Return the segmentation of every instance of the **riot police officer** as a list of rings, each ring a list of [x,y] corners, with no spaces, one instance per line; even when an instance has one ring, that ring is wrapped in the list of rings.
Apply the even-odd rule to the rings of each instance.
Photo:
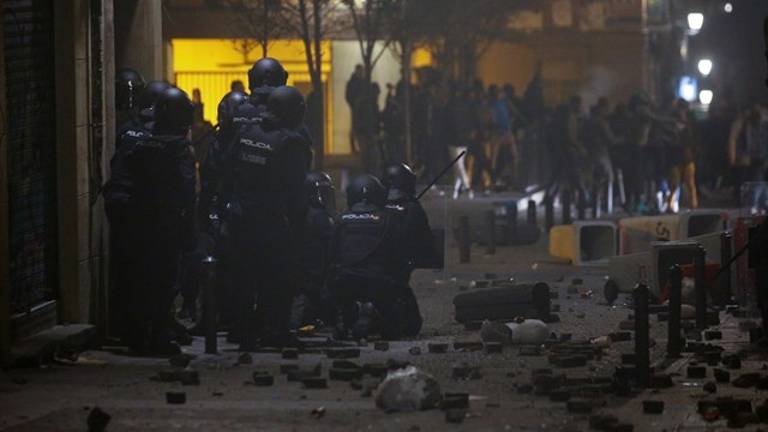
[[[422,323],[417,301],[409,284],[412,271],[417,268],[432,268],[441,266],[442,260],[435,246],[435,240],[425,211],[415,196],[416,177],[411,168],[406,163],[390,164],[385,170],[384,183],[387,188],[387,209],[401,215],[404,221],[404,229],[406,233],[406,245],[404,249],[410,252],[408,263],[408,271],[401,282],[405,285],[404,294],[406,301],[403,305],[413,311],[408,315],[414,317],[408,324],[408,335],[415,336],[420,331]]]
[[[192,120],[192,105],[185,92],[172,87],[161,92],[153,109],[154,122],[151,136],[136,141],[131,148],[121,149],[123,156],[116,161],[119,175],[116,179],[115,172],[105,188],[105,199],[112,232],[118,235],[112,240],[123,245],[120,256],[113,257],[117,265],[123,267],[122,274],[131,276],[129,282],[121,288],[126,290],[118,294],[124,303],[123,318],[128,324],[122,335],[123,340],[137,352],[145,353],[168,354],[178,352],[178,346],[172,342],[170,310],[173,298],[181,249],[193,238],[192,234],[195,179],[195,169],[188,136]]]
[[[232,249],[229,240],[230,226],[224,215],[231,203],[230,190],[223,185],[231,167],[229,160],[231,149],[234,145],[235,135],[247,126],[261,123],[269,96],[275,88],[285,85],[288,74],[277,60],[270,58],[263,58],[254,63],[248,72],[250,96],[236,90],[231,91],[224,96],[218,106],[218,116],[219,128],[215,141],[210,147],[200,171],[201,185],[199,208],[200,223],[204,232],[208,232],[214,239],[216,254],[219,260],[217,267],[217,279],[220,295],[220,320],[225,324],[233,318],[231,308],[237,302],[232,281]],[[230,326],[228,336],[230,342],[240,342],[239,328]],[[216,220],[215,227],[211,226],[210,220]]]
[[[303,122],[305,107],[304,99],[297,89],[283,86],[273,90],[267,101],[267,106],[259,121],[245,125],[236,134],[231,147],[229,175],[224,188],[231,198],[228,217],[232,233],[232,248],[238,252],[233,258],[233,271],[238,297],[238,324],[241,334],[241,349],[249,350],[257,344],[264,346],[284,346],[292,343],[289,332],[290,310],[296,284],[297,253],[305,218],[307,204],[304,194],[304,182],[311,157],[311,149],[299,130]],[[252,315],[254,293],[257,297],[258,309],[256,315]]]
[[[367,337],[370,332],[379,333],[386,338],[396,338],[409,335],[412,328],[408,323],[422,319],[412,316],[415,310],[404,306],[408,297],[408,287],[402,282],[408,277],[410,255],[404,245],[407,236],[402,215],[386,210],[386,190],[378,178],[369,174],[355,178],[347,189],[348,211],[338,216],[332,242],[330,287],[341,313],[342,336],[350,332],[355,339]]]
[[[270,94],[274,89],[286,85],[288,73],[279,61],[273,58],[265,57],[255,62],[248,72],[250,95],[236,91],[232,91],[225,95],[219,105],[219,131],[216,142],[210,149],[206,158],[206,162],[201,171],[201,206],[203,215],[207,215],[211,200],[216,196],[220,205],[225,206],[229,203],[228,197],[220,196],[222,183],[225,176],[225,160],[233,143],[235,135],[245,127],[262,121],[262,117],[267,110],[267,105]],[[301,129],[305,139],[311,146],[312,142],[302,122]],[[312,165],[310,159],[308,166]]]
[[[219,128],[215,140],[209,148],[208,153],[200,169],[201,181],[200,206],[200,216],[205,219],[213,212],[217,212],[221,209],[212,209],[211,204],[214,199],[225,204],[229,201],[226,197],[218,197],[220,183],[227,163],[226,159],[228,155],[229,147],[238,128],[234,119],[236,113],[240,106],[246,102],[248,98],[246,94],[238,91],[231,91],[224,96],[218,106],[218,124]],[[203,224],[207,223],[203,219]]]
[[[334,187],[331,177],[323,172],[312,172],[307,175],[304,183],[308,209],[305,222],[300,258],[303,276],[299,291],[294,301],[294,306],[292,314],[292,326],[297,327],[303,324],[314,324],[317,320],[329,325],[335,318],[333,311],[333,306],[326,288],[325,282],[327,273],[328,255],[334,224]]]

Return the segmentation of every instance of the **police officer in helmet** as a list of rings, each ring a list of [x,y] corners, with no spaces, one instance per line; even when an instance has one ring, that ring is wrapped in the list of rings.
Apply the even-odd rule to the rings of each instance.
[[[230,153],[229,178],[225,186],[231,199],[229,216],[232,234],[233,248],[237,253],[233,258],[233,270],[238,299],[237,325],[241,334],[241,349],[249,350],[258,344],[264,346],[285,346],[293,343],[289,330],[291,306],[297,283],[296,267],[307,207],[303,184],[311,161],[311,146],[300,132],[306,107],[303,98],[296,88],[283,86],[273,90],[268,98],[266,108],[259,121],[244,125],[235,135]],[[258,311],[252,315],[255,294]]]
[[[405,234],[402,216],[386,209],[386,189],[377,177],[364,175],[354,179],[347,189],[347,201],[349,209],[338,217],[332,242],[330,287],[341,313],[342,336],[351,332],[354,339],[365,338],[370,333],[379,333],[386,338],[397,338],[406,335],[408,330],[406,323],[414,318],[407,316],[410,311],[402,306],[405,293],[402,281],[408,270],[408,254],[404,248]]]
[[[123,319],[129,324],[121,336],[128,346],[140,353],[173,354],[178,352],[178,347],[172,340],[170,311],[177,275],[178,262],[182,249],[192,236],[192,212],[194,204],[195,170],[188,137],[192,119],[192,105],[185,93],[177,88],[168,88],[159,95],[154,110],[155,120],[151,135],[137,142],[119,161],[119,173],[131,181],[115,185],[115,172],[105,188],[105,199],[112,232],[119,235],[113,240],[123,245],[120,256],[114,257],[117,265],[123,267],[122,275],[129,277],[129,281],[118,288],[124,291],[117,293],[125,306]]]
[[[334,187],[331,177],[323,172],[309,172],[306,177],[304,185],[308,207],[304,228],[300,257],[303,274],[302,282],[294,302],[294,307],[292,313],[292,327],[299,327],[306,324],[315,324],[319,321],[325,324],[331,324],[335,318],[332,302],[325,283],[327,273],[328,255],[334,224]]]
[[[413,318],[408,322],[407,335],[416,336],[421,329],[422,321],[417,302],[409,284],[412,271],[417,268],[432,268],[441,266],[442,260],[435,246],[435,242],[426,213],[415,196],[416,177],[411,168],[405,163],[396,163],[388,166],[385,170],[385,184],[387,188],[387,209],[400,215],[403,219],[407,242],[404,249],[409,251],[408,266],[408,271],[401,273],[403,277],[404,306],[412,311],[406,315]]]
[[[130,243],[131,236],[122,222],[127,213],[125,207],[130,199],[133,176],[123,161],[137,140],[149,137],[149,132],[138,119],[138,96],[144,89],[146,85],[144,78],[135,69],[125,68],[116,72],[115,83],[116,109],[117,107],[116,124],[117,135],[115,145],[116,151],[110,162],[111,170],[111,177],[105,185],[103,192],[107,206],[107,212],[111,226],[110,240],[111,254],[110,269],[113,291],[110,297],[110,308],[114,319],[112,324],[118,334],[125,335],[129,330],[125,323],[126,306],[120,296],[131,290],[132,265],[130,263],[134,251]]]

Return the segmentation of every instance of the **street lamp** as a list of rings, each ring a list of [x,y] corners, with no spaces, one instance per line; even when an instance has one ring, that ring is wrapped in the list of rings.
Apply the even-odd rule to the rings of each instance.
[[[709,59],[701,59],[698,63],[698,70],[701,74],[702,76],[706,77],[711,73],[713,66],[713,62]]]
[[[702,105],[707,106],[711,104],[714,95],[712,90],[706,89],[702,90],[699,94],[699,101],[700,101]]]
[[[687,20],[689,29],[693,34],[698,33],[702,29],[704,21],[704,17],[703,13],[697,12],[692,12],[687,15]]]
[[[724,6],[724,11],[729,14],[733,12],[733,4],[730,2],[726,2]]]

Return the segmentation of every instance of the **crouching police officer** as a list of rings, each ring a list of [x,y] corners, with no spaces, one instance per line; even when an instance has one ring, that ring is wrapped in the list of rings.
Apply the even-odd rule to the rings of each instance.
[[[408,315],[414,318],[408,322],[407,332],[409,336],[416,336],[421,329],[422,321],[418,306],[410,284],[410,277],[415,268],[433,268],[441,266],[442,261],[436,248],[433,234],[425,211],[415,196],[416,177],[409,165],[402,163],[389,165],[385,170],[384,182],[387,189],[387,201],[386,208],[400,215],[403,220],[407,243],[404,249],[409,251],[407,272],[402,273],[403,278],[401,282],[405,287],[404,294],[405,302],[403,306],[412,310]]]
[[[170,307],[172,303],[181,251],[193,238],[193,213],[195,194],[195,168],[188,135],[192,120],[192,104],[184,92],[174,87],[162,91],[153,109],[154,123],[151,136],[136,141],[131,149],[120,149],[124,156],[117,160],[119,177],[113,176],[105,189],[107,212],[113,232],[120,234],[117,241],[125,245],[125,253],[117,259],[116,265],[127,267],[123,273],[133,272],[130,283],[120,295],[126,304],[124,318],[130,324],[122,336],[128,346],[140,353],[171,354],[178,352],[178,347],[172,340]]]
[[[335,204],[333,182],[329,175],[323,172],[312,172],[307,175],[304,183],[308,209],[305,222],[300,258],[303,277],[299,291],[294,301],[294,306],[292,314],[292,327],[298,327],[305,324],[331,324],[335,318],[333,305],[325,283],[327,274],[330,242],[333,233]]]
[[[337,218],[331,250],[332,275],[330,281],[331,289],[341,313],[343,336],[350,331],[355,339],[364,338],[371,332],[379,333],[386,338],[392,339],[412,335],[413,321],[421,321],[418,311],[404,306],[408,301],[408,288],[403,283],[409,271],[409,254],[404,246],[406,235],[402,216],[386,209],[386,190],[378,178],[367,174],[355,179],[347,189],[348,210]]]
[[[267,102],[267,110],[262,116],[261,121],[245,125],[235,136],[231,150],[231,178],[228,185],[231,202],[229,213],[233,249],[238,253],[233,258],[233,270],[239,309],[237,318],[241,336],[241,349],[250,350],[258,343],[262,346],[284,346],[293,343],[289,331],[291,306],[296,284],[297,253],[307,208],[304,190],[304,182],[311,160],[311,148],[299,131],[303,123],[305,105],[303,97],[294,87],[284,87],[273,89]],[[254,293],[257,295],[258,312],[253,316]]]

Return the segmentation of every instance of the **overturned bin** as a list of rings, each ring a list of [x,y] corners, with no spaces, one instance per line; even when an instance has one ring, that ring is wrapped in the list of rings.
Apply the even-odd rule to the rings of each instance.
[[[459,322],[463,322],[483,320],[493,320],[512,319],[519,317],[546,319],[550,314],[550,298],[549,287],[546,283],[541,282],[533,284],[520,284],[507,287],[476,290],[471,292],[460,293],[453,300],[456,314],[455,319]]]

